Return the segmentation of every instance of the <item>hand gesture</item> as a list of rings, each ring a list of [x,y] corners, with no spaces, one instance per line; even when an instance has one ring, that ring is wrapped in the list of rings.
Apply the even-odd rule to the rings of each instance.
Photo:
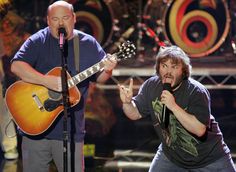
[[[118,85],[119,88],[121,101],[124,103],[131,103],[131,102],[133,95],[133,80],[131,77],[129,87],[125,87],[124,85]]]

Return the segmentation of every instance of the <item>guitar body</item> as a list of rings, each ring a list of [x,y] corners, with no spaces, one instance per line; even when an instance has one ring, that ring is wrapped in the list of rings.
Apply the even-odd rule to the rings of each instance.
[[[23,81],[17,81],[8,88],[5,97],[7,106],[15,122],[24,133],[31,135],[38,135],[46,131],[52,124],[61,112],[63,111],[64,107],[61,103],[62,101],[62,96],[61,94],[48,89],[43,86],[27,83]],[[77,104],[80,100],[80,93],[77,87],[73,86],[73,87],[69,88],[69,97],[70,105],[73,106]],[[52,75],[60,77],[61,75],[61,67],[56,67],[46,74],[48,75]],[[47,110],[44,105],[48,100],[57,106],[49,108],[51,110]],[[52,93],[60,96],[55,99],[55,96],[51,96],[51,92]],[[68,79],[71,78],[67,72]]]
[[[23,81],[18,81],[13,84],[7,89],[5,97],[7,106],[15,122],[23,132],[29,135],[37,135],[41,134],[47,130],[52,124],[61,112],[63,111],[64,107],[62,104],[62,94],[48,89],[43,86],[34,84],[27,83]],[[72,77],[67,73],[68,84],[69,90],[69,98],[70,106],[76,105],[80,100],[81,96],[79,91],[76,85],[94,74],[98,72],[103,70],[105,64],[103,60],[100,61],[87,69],[76,75]],[[136,47],[132,43],[128,41],[119,46],[119,50],[117,53],[113,54],[116,59],[119,60],[130,58],[135,54]],[[55,67],[45,75],[51,75],[61,77],[61,67]]]

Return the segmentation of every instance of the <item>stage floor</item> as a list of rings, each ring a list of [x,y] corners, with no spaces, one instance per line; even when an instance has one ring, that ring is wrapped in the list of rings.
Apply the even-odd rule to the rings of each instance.
[[[134,162],[130,161],[131,158],[127,156],[127,158],[124,157],[126,156],[123,156],[123,160],[119,161],[120,160],[112,161],[109,162],[109,161],[102,163],[104,164],[98,163],[99,165],[92,167],[91,166],[87,167],[85,165],[85,172],[131,172],[146,172],[148,168],[151,161],[146,161],[144,162],[135,160]],[[1,152],[0,156],[0,160],[1,164],[0,169],[1,172],[23,172],[22,167],[22,162],[20,157],[18,160],[5,160],[3,157],[3,153]],[[52,164],[51,163],[49,172],[57,172],[56,167]],[[234,160],[235,164],[236,162],[236,153],[232,153],[232,156],[235,157]],[[86,164],[86,160],[85,158],[85,162]],[[144,158],[142,159],[145,159],[145,155]],[[144,153],[147,154],[149,153]]]

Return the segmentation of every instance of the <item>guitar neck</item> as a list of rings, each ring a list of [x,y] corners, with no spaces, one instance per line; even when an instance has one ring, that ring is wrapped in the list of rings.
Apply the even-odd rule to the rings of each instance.
[[[101,61],[97,63],[85,70],[76,75],[68,80],[68,87],[70,88],[76,85],[85,80],[94,74],[98,72],[103,70],[105,63],[104,65],[104,60],[101,60]],[[116,54],[111,55],[113,56]]]
[[[98,72],[103,70],[105,64],[104,63],[104,59],[97,63],[87,69],[76,75],[68,80],[68,87],[70,88],[74,86],[88,78],[94,74]],[[135,55],[135,51],[136,47],[132,43],[128,41],[129,42],[124,42],[123,44],[119,46],[119,51],[113,54],[109,57],[106,57],[110,59],[114,58],[117,60],[121,60],[125,59],[130,58],[134,55]]]

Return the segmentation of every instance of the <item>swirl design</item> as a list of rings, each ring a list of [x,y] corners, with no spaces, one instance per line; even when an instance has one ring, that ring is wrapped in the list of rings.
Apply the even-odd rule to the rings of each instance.
[[[225,41],[225,37],[226,37],[229,30],[229,25],[230,20],[229,13],[227,6],[224,0],[201,0],[197,1],[193,0],[175,0],[170,2],[164,16],[165,28],[165,34],[169,41],[177,45],[183,49],[187,53],[192,57],[201,57],[205,55],[209,55],[219,48],[221,44]]]

